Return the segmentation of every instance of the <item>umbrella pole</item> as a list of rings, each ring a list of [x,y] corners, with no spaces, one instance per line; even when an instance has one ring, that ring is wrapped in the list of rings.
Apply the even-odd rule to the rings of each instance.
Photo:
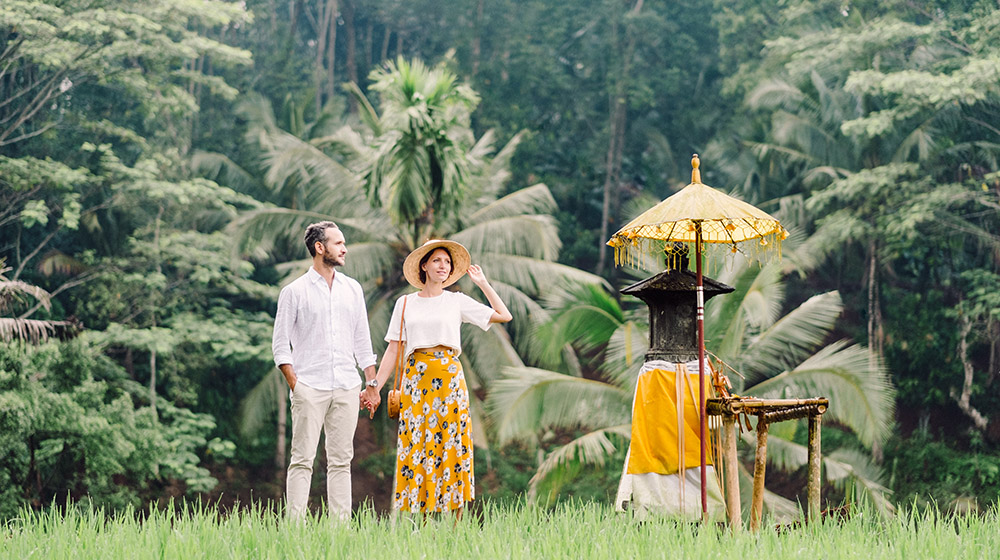
[[[704,363],[705,359],[704,318],[704,298],[702,260],[701,222],[696,220],[695,224],[696,232],[696,263],[697,285],[696,293],[697,309],[698,360],[699,380],[699,404],[700,436],[700,485],[702,512],[703,521],[707,520],[707,506],[706,447],[707,425],[705,381]]]

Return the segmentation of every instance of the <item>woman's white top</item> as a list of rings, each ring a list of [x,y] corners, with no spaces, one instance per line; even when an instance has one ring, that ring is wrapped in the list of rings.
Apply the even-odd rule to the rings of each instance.
[[[388,342],[400,340],[400,319],[403,314],[403,300],[406,299],[406,305],[402,338],[405,342],[404,356],[408,356],[416,349],[434,347],[440,345],[451,347],[457,354],[461,354],[461,343],[460,328],[462,323],[471,323],[485,331],[489,329],[494,310],[464,294],[456,292],[444,291],[441,295],[427,298],[421,297],[416,293],[408,294],[399,298],[396,302],[385,339]]]

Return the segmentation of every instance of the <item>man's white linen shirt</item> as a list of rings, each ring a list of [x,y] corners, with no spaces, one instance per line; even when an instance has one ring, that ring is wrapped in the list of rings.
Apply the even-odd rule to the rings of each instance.
[[[310,267],[309,271],[282,289],[279,295],[272,340],[272,349],[276,366],[291,364],[298,381],[314,389],[352,389],[360,386],[360,377],[354,364],[363,369],[376,364],[376,356],[372,349],[366,308],[362,288],[357,281],[339,272],[335,273],[331,288],[315,268]]]

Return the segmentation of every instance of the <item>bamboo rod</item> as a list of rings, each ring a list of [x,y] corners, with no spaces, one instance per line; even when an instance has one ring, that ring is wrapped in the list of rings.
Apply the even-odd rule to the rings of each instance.
[[[793,407],[812,406],[821,406],[824,408],[820,412],[825,412],[825,408],[829,406],[829,399],[825,398],[795,399],[760,399],[749,397],[730,397],[728,398],[712,398],[707,400],[707,410],[710,415],[747,413],[752,414],[765,413]]]
[[[760,419],[757,426],[757,446],[755,456],[753,487],[750,521],[750,530],[754,532],[758,531],[761,523],[766,465],[767,448],[768,424]]]
[[[810,521],[816,520],[820,517],[821,453],[821,415],[809,415],[808,426],[808,516]]]
[[[707,422],[705,378],[705,346],[704,323],[704,300],[701,243],[701,220],[695,220],[696,254],[696,272],[697,276],[696,299],[697,308],[696,313],[698,348],[699,388],[698,403],[700,426],[700,491],[703,523],[708,520],[707,506],[706,453]]]
[[[773,411],[761,414],[762,419],[769,424],[775,422],[797,419],[824,413],[827,407],[821,405],[807,405],[805,406],[796,406]]]
[[[734,532],[743,530],[739,487],[739,475],[737,450],[736,417],[732,415],[724,415],[723,420],[723,446],[725,485],[727,510],[730,526]]]

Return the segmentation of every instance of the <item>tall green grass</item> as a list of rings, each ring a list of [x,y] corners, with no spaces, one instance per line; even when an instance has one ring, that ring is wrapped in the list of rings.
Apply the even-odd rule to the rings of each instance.
[[[423,558],[563,558],[577,560],[635,558],[651,558],[784,560],[789,558],[832,559],[975,559],[1000,558],[1000,516],[996,507],[981,515],[944,515],[932,510],[903,512],[892,518],[881,518],[862,511],[843,521],[780,529],[770,527],[757,534],[731,533],[724,527],[659,519],[638,522],[598,504],[575,504],[551,511],[529,506],[488,506],[456,523],[449,517],[422,521],[409,516],[383,517],[363,509],[349,522],[334,522],[324,517],[291,524],[265,508],[255,507],[224,515],[212,507],[174,507],[145,513],[125,512],[109,516],[82,508],[26,514],[5,524],[0,539],[0,558],[77,559],[135,558],[140,559],[348,558],[360,560],[403,560]]]

